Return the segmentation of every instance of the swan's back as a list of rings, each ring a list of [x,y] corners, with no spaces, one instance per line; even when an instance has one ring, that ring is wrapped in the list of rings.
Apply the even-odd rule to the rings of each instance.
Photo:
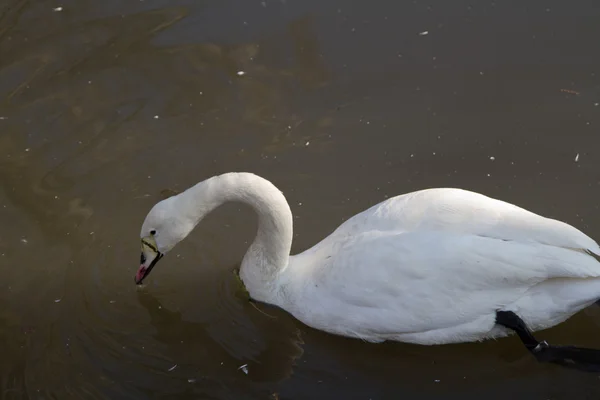
[[[391,198],[352,217],[317,245],[293,257],[280,282],[289,294],[284,307],[307,325],[335,333],[375,341],[391,339],[426,344],[460,342],[502,336],[507,332],[495,326],[495,312],[499,309],[514,310],[534,330],[550,327],[600,298],[600,264],[584,250],[600,253],[597,243],[579,230],[563,222],[543,217],[516,206],[480,194],[458,189],[441,188],[424,190]]]
[[[433,231],[452,232],[526,243],[533,242],[565,248],[578,249],[586,249],[598,254],[600,249],[595,241],[577,229],[563,222],[541,216],[514,205],[476,193],[460,189],[448,188],[436,188],[423,190],[394,197],[380,203],[354,216],[342,224],[327,239],[341,240],[345,236],[352,236],[370,231],[406,232],[411,231]]]

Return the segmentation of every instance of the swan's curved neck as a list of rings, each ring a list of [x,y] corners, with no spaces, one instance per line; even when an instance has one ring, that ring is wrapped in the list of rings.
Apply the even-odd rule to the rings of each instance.
[[[243,259],[240,271],[240,275],[249,293],[255,300],[268,302],[273,301],[277,291],[276,282],[278,273],[287,267],[290,255],[293,232],[293,220],[291,211],[283,194],[270,181],[250,173],[227,173],[206,180],[192,187],[179,195],[178,205],[186,217],[194,221],[194,226],[207,214],[222,204],[228,202],[242,202],[252,207],[258,215],[258,227],[256,236]]]

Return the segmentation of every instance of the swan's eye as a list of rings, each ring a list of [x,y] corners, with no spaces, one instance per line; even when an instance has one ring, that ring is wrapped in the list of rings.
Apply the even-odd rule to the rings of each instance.
[[[150,233],[153,237],[156,233],[156,230],[151,230]]]

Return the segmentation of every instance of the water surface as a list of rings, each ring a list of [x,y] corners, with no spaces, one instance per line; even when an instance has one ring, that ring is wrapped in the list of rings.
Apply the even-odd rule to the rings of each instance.
[[[256,220],[250,209],[234,204],[224,206],[209,217],[157,267],[142,290],[132,281],[139,257],[139,227],[153,203],[210,176],[229,171],[251,171],[272,180],[285,194],[295,215],[294,253],[312,246],[350,216],[392,195],[435,186],[461,187],[497,197],[577,226],[593,237],[600,238],[598,217],[600,125],[599,3],[595,1],[374,1],[370,2],[270,0],[234,1],[5,1],[0,7],[0,353],[0,399],[333,399],[461,398],[596,399],[600,391],[599,376],[536,363],[515,339],[429,348],[403,344],[370,344],[316,332],[276,308],[250,305],[237,290],[233,273],[253,236]],[[593,308],[540,335],[552,342],[600,348],[600,310]]]

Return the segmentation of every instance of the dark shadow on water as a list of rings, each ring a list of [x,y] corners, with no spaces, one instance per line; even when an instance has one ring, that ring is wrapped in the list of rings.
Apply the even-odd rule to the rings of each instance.
[[[217,341],[211,334],[209,324],[186,321],[179,312],[169,310],[162,305],[161,301],[147,290],[138,292],[138,301],[147,311],[150,318],[150,325],[154,328],[153,339],[166,345],[174,360],[181,360],[180,364],[188,363],[197,367],[199,376],[209,376],[213,379],[226,381],[232,379],[232,368],[239,368],[239,379],[245,378],[257,382],[277,382],[287,379],[292,375],[295,361],[302,356],[302,342],[299,332],[290,319],[284,320],[272,316],[277,310],[267,309],[271,316],[263,315],[263,311],[246,309],[244,314],[239,314],[234,317],[240,319],[236,325],[231,327],[236,335],[228,335],[229,343],[227,338],[219,337]],[[235,349],[242,349],[246,357],[234,353]],[[197,359],[214,361],[210,363],[203,362],[196,363]],[[253,307],[250,303],[246,303],[245,308]],[[218,336],[224,332],[216,332]],[[230,343],[233,339],[237,343]]]

